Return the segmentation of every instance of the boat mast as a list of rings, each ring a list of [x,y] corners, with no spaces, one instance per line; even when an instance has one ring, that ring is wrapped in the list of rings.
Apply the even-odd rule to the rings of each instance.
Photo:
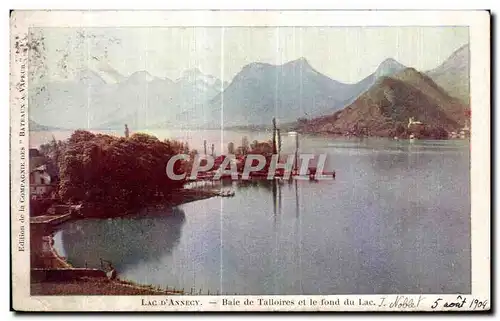
[[[273,154],[277,154],[276,137],[277,130],[276,125],[276,119],[273,117],[272,121],[273,125],[273,133],[272,142]]]
[[[295,155],[295,170],[297,173],[298,167],[298,156],[299,144],[299,140],[298,133],[295,133],[295,140],[296,144]]]

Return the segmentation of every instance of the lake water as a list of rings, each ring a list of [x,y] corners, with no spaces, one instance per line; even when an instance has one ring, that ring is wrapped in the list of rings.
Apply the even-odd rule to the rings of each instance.
[[[206,291],[213,293],[270,294],[471,293],[470,227],[470,166],[468,141],[391,141],[383,139],[339,139],[312,137],[300,137],[301,152],[328,153],[327,170],[336,170],[336,180],[315,182],[311,181],[233,183],[237,194],[231,198],[213,198],[186,204],[167,211],[140,213],[133,217],[104,220],[87,220],[68,223],[55,235],[56,250],[75,266],[98,266],[100,257],[113,263],[122,278],[148,284]],[[244,134],[250,141],[270,137],[267,133],[251,133],[210,131],[173,134],[165,131],[153,133],[161,137],[184,137],[191,147],[201,150],[204,139],[219,146],[219,152],[230,140],[238,144]],[[44,140],[43,135],[33,134],[30,139],[35,146]],[[294,141],[284,137],[284,150],[291,149]],[[64,138],[62,133],[55,133],[56,138]]]

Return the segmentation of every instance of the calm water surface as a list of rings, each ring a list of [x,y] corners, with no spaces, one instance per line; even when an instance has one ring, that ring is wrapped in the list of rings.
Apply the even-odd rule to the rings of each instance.
[[[470,293],[470,202],[469,141],[418,141],[413,144],[379,139],[349,140],[301,137],[301,152],[328,153],[329,157],[326,170],[337,170],[337,180],[316,182],[250,182],[243,184],[233,183],[237,194],[231,198],[214,198],[186,204],[170,210],[153,213],[139,213],[132,217],[104,220],[90,220],[68,223],[55,235],[57,250],[75,266],[99,266],[99,258],[112,261],[122,278],[148,284],[223,293],[254,294],[455,293]],[[230,141],[239,142],[244,134],[251,140],[267,138],[266,134],[205,131],[197,135],[193,132],[183,134],[192,147],[201,150],[204,138],[223,148]],[[293,147],[293,140],[284,138],[284,151]],[[32,135],[31,142],[36,145],[46,138]],[[160,138],[176,136],[171,133],[157,133]]]

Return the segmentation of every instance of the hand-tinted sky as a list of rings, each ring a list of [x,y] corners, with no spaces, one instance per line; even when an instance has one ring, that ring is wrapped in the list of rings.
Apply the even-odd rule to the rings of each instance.
[[[384,59],[392,57],[405,65],[424,71],[436,67],[458,48],[469,42],[468,27],[300,27],[244,28],[240,27],[220,28],[91,28],[87,29],[57,28],[38,30],[45,37],[45,69],[49,79],[72,78],[76,72],[86,68],[114,69],[125,76],[144,69],[154,76],[178,79],[184,70],[195,68],[229,82],[247,63],[258,62],[280,64],[303,57],[317,70],[336,80],[349,83],[356,82],[373,72]]]

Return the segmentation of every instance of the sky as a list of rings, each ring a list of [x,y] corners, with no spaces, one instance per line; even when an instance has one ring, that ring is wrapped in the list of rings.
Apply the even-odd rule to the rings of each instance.
[[[130,27],[126,28],[46,28],[33,30],[36,37],[43,35],[44,43],[43,67],[40,72],[48,76],[43,78],[47,81],[70,79],[77,73],[86,68],[94,69],[113,68],[125,77],[137,71],[147,70],[153,76],[177,80],[186,69],[197,68],[224,81],[229,81],[246,65],[253,62],[280,64],[303,57],[318,71],[336,80],[347,83],[357,82],[372,73],[384,59],[393,58],[405,65],[423,71],[435,68],[461,46],[469,42],[468,27],[247,27],[205,28]]]

